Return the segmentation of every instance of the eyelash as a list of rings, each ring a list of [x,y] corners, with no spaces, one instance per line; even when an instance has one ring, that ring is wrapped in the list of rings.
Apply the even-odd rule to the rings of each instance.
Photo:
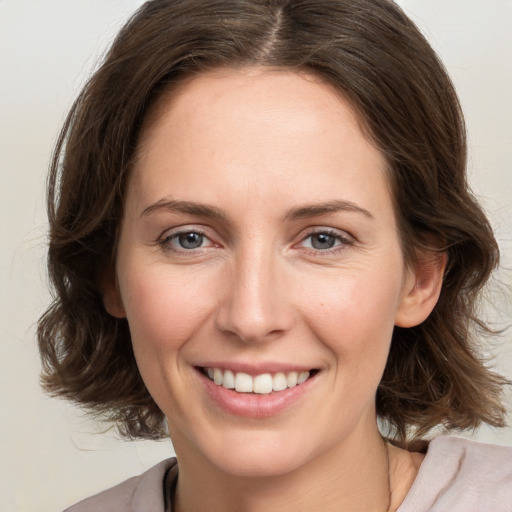
[[[166,252],[171,252],[185,254],[189,255],[199,250],[205,248],[201,247],[194,249],[189,249],[181,248],[171,242],[177,239],[181,236],[192,235],[190,234],[197,235],[205,239],[210,241],[210,245],[208,247],[217,245],[211,241],[207,234],[203,231],[195,228],[189,229],[183,229],[165,236],[157,242],[160,247]]]
[[[333,238],[338,244],[326,249],[319,249],[312,247],[302,247],[302,250],[324,255],[335,254],[346,249],[346,247],[353,245],[354,241],[351,237],[341,235],[339,231],[329,228],[317,228],[306,234],[295,246],[301,244],[315,236],[322,235],[326,235]],[[203,230],[193,228],[189,229],[185,229],[169,234],[156,242],[165,252],[173,252],[179,254],[185,254],[190,255],[196,253],[205,247],[186,249],[178,246],[172,243],[173,240],[177,240],[180,236],[195,235],[202,237],[211,243],[206,247],[219,246],[213,242]]]
[[[343,236],[339,231],[329,228],[317,228],[308,233],[306,236],[301,239],[300,243],[304,243],[306,240],[311,239],[315,236],[322,235],[326,235],[333,238],[338,244],[326,249],[316,249],[313,247],[303,249],[311,251],[317,254],[320,253],[323,255],[335,254],[346,249],[348,245],[349,246],[353,245],[353,240],[347,236]]]

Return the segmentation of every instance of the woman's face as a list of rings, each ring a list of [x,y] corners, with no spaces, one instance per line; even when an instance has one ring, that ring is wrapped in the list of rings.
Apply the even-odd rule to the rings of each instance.
[[[242,71],[217,71],[195,78],[161,102],[142,132],[135,168],[129,182],[117,256],[117,288],[106,294],[106,305],[110,312],[128,319],[138,366],[150,393],[168,418],[170,433],[178,453],[237,475],[283,474],[344,445],[376,432],[374,395],[384,369],[394,325],[406,317],[408,290],[414,287],[414,274],[405,270],[383,156],[362,134],[351,106],[317,78],[286,71],[253,69]]]

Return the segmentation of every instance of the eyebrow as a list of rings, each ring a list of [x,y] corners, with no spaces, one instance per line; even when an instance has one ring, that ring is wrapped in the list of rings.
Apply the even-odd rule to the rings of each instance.
[[[290,219],[295,220],[319,216],[331,213],[335,213],[341,211],[353,212],[362,214],[368,218],[374,220],[375,218],[371,212],[349,201],[339,200],[330,201],[319,203],[315,203],[293,208],[286,214],[285,219]]]
[[[178,212],[200,217],[221,220],[228,220],[223,211],[211,205],[186,201],[162,199],[142,210],[140,217],[142,218],[150,216],[160,212]],[[295,207],[288,211],[283,220],[296,220],[314,217],[336,212],[343,211],[353,212],[362,214],[368,218],[374,220],[373,214],[367,210],[349,201],[336,200],[326,202],[309,204],[303,206]]]
[[[159,212],[178,212],[201,217],[226,220],[225,214],[218,208],[208,205],[186,201],[162,199],[142,210],[140,217],[142,218],[147,217]]]

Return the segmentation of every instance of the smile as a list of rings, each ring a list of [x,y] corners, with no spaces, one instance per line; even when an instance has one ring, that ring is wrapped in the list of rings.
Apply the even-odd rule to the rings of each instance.
[[[284,390],[305,383],[317,370],[295,372],[297,371],[270,373],[263,373],[252,376],[243,372],[234,372],[230,370],[224,370],[217,368],[203,368],[203,373],[213,382],[217,385],[229,389],[234,390],[239,393],[254,393],[263,395]]]
[[[256,419],[268,418],[283,413],[288,410],[318,387],[319,381],[319,374],[324,373],[318,369],[307,370],[299,368],[287,371],[283,368],[272,368],[273,364],[257,369],[253,366],[240,365],[240,369],[230,368],[224,368],[213,364],[209,366],[197,366],[196,370],[207,396],[211,402],[224,411],[234,416]]]

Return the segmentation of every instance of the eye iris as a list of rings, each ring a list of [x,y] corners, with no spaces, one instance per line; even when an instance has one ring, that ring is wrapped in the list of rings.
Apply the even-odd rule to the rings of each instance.
[[[311,243],[313,248],[318,249],[328,249],[332,248],[335,244],[335,238],[331,235],[327,233],[319,233],[312,236]]]
[[[186,249],[193,249],[198,248],[202,245],[203,241],[203,235],[196,233],[191,232],[187,233],[179,234],[178,239],[180,246]]]

